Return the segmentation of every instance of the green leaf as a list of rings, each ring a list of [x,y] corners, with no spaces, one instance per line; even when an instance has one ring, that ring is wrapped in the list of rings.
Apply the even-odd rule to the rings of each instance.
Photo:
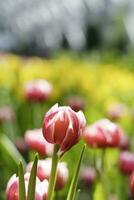
[[[15,163],[17,167],[18,165],[18,161],[21,160],[23,164],[24,168],[26,166],[26,162],[25,161],[15,146],[9,138],[4,134],[2,134],[1,137],[0,143],[0,147],[2,151],[2,153],[3,151],[5,155],[6,153],[6,156],[10,158],[13,162],[14,163]]]
[[[74,200],[76,196],[76,191],[78,180],[79,172],[81,164],[83,158],[86,145],[85,144],[81,152],[79,160],[77,165],[76,170],[75,172],[72,180],[71,183],[68,194],[67,199],[68,200]]]
[[[26,193],[25,188],[24,175],[23,166],[21,160],[18,166],[18,170],[19,184],[19,200],[26,200]]]
[[[28,186],[28,191],[27,200],[35,200],[35,192],[36,178],[37,168],[38,158],[38,154],[36,154],[35,157],[31,172]]]

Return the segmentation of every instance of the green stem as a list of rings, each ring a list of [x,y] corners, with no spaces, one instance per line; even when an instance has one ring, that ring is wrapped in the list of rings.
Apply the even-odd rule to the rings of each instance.
[[[106,165],[105,161],[106,153],[106,149],[104,148],[102,149],[101,164],[101,173],[100,177],[101,175],[100,179],[101,177],[101,182],[103,187],[104,197],[105,199],[103,200],[107,200],[108,195],[107,186],[106,180],[106,176],[105,163]]]
[[[49,181],[49,186],[47,196],[47,200],[52,200],[53,198],[54,191],[55,187],[56,179],[57,165],[58,165],[59,157],[57,153],[59,149],[59,145],[55,144],[54,147],[54,149],[52,159],[51,173]]]
[[[102,149],[101,162],[101,173],[104,174],[105,172],[105,159],[106,149],[104,148]]]

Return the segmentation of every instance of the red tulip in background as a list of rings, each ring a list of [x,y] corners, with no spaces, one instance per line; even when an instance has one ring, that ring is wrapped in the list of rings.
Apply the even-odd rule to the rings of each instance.
[[[70,107],[66,106],[64,106],[58,107],[58,104],[56,104],[47,112],[44,118],[43,125],[43,134],[45,139],[49,142],[53,144],[59,144],[60,148],[60,153],[62,153],[66,151],[72,147],[73,145],[77,143],[81,136],[86,122],[84,115],[82,111],[77,112],[73,111]]]
[[[48,100],[51,94],[52,90],[52,86],[49,82],[45,80],[39,79],[40,80],[36,80],[28,81],[25,86],[25,96],[28,101],[32,102],[32,101],[36,102],[40,102]]]
[[[9,179],[6,190],[6,200],[19,200],[18,189],[19,188],[18,177],[17,178],[15,174]],[[35,196],[35,200],[46,200],[46,196],[48,188],[48,182],[49,181],[45,180],[41,182],[37,177],[36,179],[36,183]],[[28,173],[26,173],[24,177],[25,179],[25,184],[26,190],[27,192],[28,185],[30,174]]]
[[[30,149],[38,152],[40,155],[45,156],[51,155],[53,150],[53,145],[47,142],[44,138],[42,133],[42,129],[33,129],[35,130],[30,130],[26,131],[25,136],[25,141],[29,148]]]
[[[62,189],[65,185],[68,179],[68,169],[65,162],[60,162],[62,163],[58,163],[57,172],[56,188],[57,190]],[[50,176],[51,168],[51,159],[47,159],[45,160],[40,160],[38,161],[37,172],[37,176],[40,180],[41,181],[45,180],[45,179],[49,180]],[[33,164],[33,162],[31,162],[27,165],[26,170],[28,172],[30,172]]]
[[[119,160],[119,168],[121,171],[122,172],[127,174],[131,174],[134,170],[134,153],[128,151],[124,151],[120,153]]]
[[[84,137],[85,141],[89,146],[94,147],[98,147],[102,148],[107,147],[114,147],[118,146],[120,139],[120,133],[121,129],[114,123],[113,123],[107,119],[102,119],[87,127],[84,132]]]
[[[96,172],[94,168],[90,167],[83,167],[81,170],[80,174],[80,178],[81,182],[88,186],[90,186],[95,182],[96,176]]]
[[[76,111],[76,112],[80,110],[84,110],[85,106],[85,103],[83,99],[79,96],[70,96],[72,97],[68,98],[67,103],[72,109],[72,110]]]

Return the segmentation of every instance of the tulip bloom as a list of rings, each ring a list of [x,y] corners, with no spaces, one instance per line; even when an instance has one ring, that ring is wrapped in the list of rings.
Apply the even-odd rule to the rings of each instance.
[[[41,181],[45,180],[45,179],[49,180],[50,176],[52,162],[51,159],[47,159],[45,160],[40,160],[38,161],[37,172],[37,176],[40,180]],[[62,163],[58,163],[57,171],[56,188],[57,190],[62,189],[65,185],[68,179],[68,169],[65,162],[60,162]],[[32,168],[33,162],[31,162],[27,165],[26,170],[28,172],[30,172]]]
[[[84,128],[86,121],[84,115],[82,111],[76,112],[73,111],[70,107],[66,106],[64,106],[58,107],[58,104],[56,104],[47,112],[44,118],[43,125],[43,134],[45,139],[49,142],[53,144],[59,144],[60,148],[60,151],[58,152],[62,153],[66,151],[72,147],[73,145],[77,143],[80,138]]]
[[[49,82],[45,80],[39,79],[40,80],[36,80],[28,81],[25,86],[25,95],[26,99],[30,102],[42,102],[48,100],[51,94],[52,90],[52,86]]]
[[[18,176],[17,178],[15,174],[9,179],[6,190],[6,200],[19,200],[19,193],[18,195],[19,189],[19,183]],[[36,177],[36,181],[35,196],[35,200],[46,200],[46,198],[48,187],[48,182],[49,181],[45,180],[42,182],[37,178]],[[27,192],[28,186],[28,185],[30,174],[28,173],[26,173],[24,177],[25,183],[25,187]]]
[[[119,158],[119,168],[121,171],[122,172],[126,174],[131,174],[134,170],[134,153],[127,151],[123,151],[125,152],[121,152]]]
[[[114,147],[118,146],[120,138],[120,133],[121,129],[114,123],[113,123],[107,119],[102,119],[87,127],[84,132],[84,138],[87,144],[92,147],[98,147],[102,148],[109,147]]]
[[[33,129],[35,130],[30,130],[26,131],[25,136],[25,141],[29,148],[30,149],[38,152],[40,155],[45,156],[51,155],[53,150],[53,145],[47,142],[44,138],[42,134],[42,130],[40,129]]]

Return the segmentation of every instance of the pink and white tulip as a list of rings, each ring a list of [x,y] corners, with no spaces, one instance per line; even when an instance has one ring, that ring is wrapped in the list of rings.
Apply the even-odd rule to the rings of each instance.
[[[19,200],[19,182],[18,177],[14,174],[9,180],[7,185],[6,192],[6,200]],[[45,180],[41,182],[38,178],[36,178],[36,182],[35,195],[35,200],[46,200],[46,197],[48,189],[48,182],[49,181]],[[25,184],[26,194],[27,196],[28,185],[30,174],[28,173],[26,173],[24,177],[25,181]]]
[[[56,104],[47,112],[44,118],[43,125],[43,134],[45,139],[50,143],[55,144],[59,144],[60,148],[60,153],[63,153],[69,149],[78,142],[83,132],[83,129],[86,123],[86,121],[84,115],[82,111],[77,112],[73,111],[70,107],[66,106],[64,106],[58,107],[58,104]]]

